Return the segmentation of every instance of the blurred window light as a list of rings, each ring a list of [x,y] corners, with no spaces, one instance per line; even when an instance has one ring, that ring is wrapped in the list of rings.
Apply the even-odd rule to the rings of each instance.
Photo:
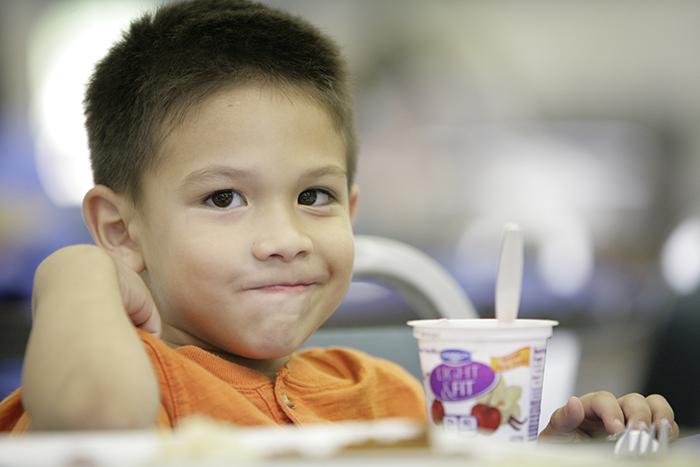
[[[587,230],[574,219],[566,220],[562,218],[559,223],[558,229],[553,231],[543,240],[539,250],[538,261],[538,268],[545,283],[552,292],[560,296],[571,296],[582,290],[592,276],[594,259],[593,243]]]
[[[498,260],[501,244],[501,233],[504,220],[496,217],[480,216],[472,219],[466,224],[458,241],[456,253],[456,265],[454,266],[458,273],[468,275],[472,281],[494,281],[496,276]],[[530,233],[524,232],[525,240],[530,241]]]
[[[86,84],[97,61],[102,58],[134,17],[144,10],[144,2],[130,1],[80,1],[54,3],[37,21],[30,36],[28,48],[28,59],[31,100],[30,110],[36,145],[36,166],[43,187],[52,201],[59,205],[75,205],[81,203],[83,195],[92,185],[87,138],[85,130],[82,103]]]
[[[535,266],[542,284],[551,294],[562,297],[572,297],[579,293],[590,283],[594,270],[595,257],[594,232],[605,220],[595,216],[598,212],[643,205],[646,195],[634,181],[610,175],[614,168],[601,163],[606,158],[586,147],[559,137],[555,132],[526,135],[504,131],[500,138],[490,138],[480,147],[481,153],[490,155],[488,160],[470,161],[479,175],[465,185],[464,203],[472,204],[473,219],[465,226],[458,244],[458,257],[465,268],[471,268],[470,278],[483,281],[490,276],[495,277],[495,271],[485,254],[494,255],[495,227],[513,218],[523,226],[527,243],[533,245],[537,256]]]
[[[602,209],[638,209],[646,205],[650,195],[648,187],[643,183],[645,174],[630,173],[632,154],[625,154],[617,148],[615,154],[593,149],[577,142],[574,138],[557,134],[556,128],[538,130],[522,132],[505,130],[486,135],[487,139],[467,149],[471,153],[480,154],[480,169],[470,171],[478,174],[464,187],[467,191],[464,201],[474,203],[474,209],[491,213],[498,212],[509,217],[522,217],[523,213],[548,224],[562,212],[576,211],[579,215],[586,215],[588,222],[601,222],[595,214]],[[475,164],[473,158],[467,158],[464,163]],[[592,138],[599,140],[602,136],[593,134]],[[641,161],[631,167],[642,166]],[[489,203],[483,203],[484,196],[488,199]],[[470,173],[467,166],[465,173]]]
[[[549,218],[524,215],[517,221],[523,226],[525,242],[532,245],[537,255],[535,266],[544,285],[552,294],[563,297],[570,297],[580,292],[589,282],[593,274],[594,264],[594,243],[588,228],[581,218],[558,211],[549,211]],[[470,281],[484,283],[488,281],[495,281],[497,270],[497,261],[500,244],[500,230],[507,218],[493,215],[475,218],[465,226],[457,248],[457,271],[460,275],[469,277]]]
[[[663,246],[661,254],[661,264],[663,276],[671,288],[679,294],[688,295],[695,291],[700,283],[700,218],[688,218],[679,224],[670,235]]]

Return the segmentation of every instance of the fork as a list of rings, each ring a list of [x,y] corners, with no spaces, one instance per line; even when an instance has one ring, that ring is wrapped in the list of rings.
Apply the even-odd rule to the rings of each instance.
[[[649,428],[644,424],[639,425],[637,428],[633,428],[633,422],[628,422],[625,430],[617,439],[614,449],[614,454],[619,457],[645,457],[665,455],[668,451],[669,435],[670,423],[664,419],[659,423],[658,436],[655,423]]]

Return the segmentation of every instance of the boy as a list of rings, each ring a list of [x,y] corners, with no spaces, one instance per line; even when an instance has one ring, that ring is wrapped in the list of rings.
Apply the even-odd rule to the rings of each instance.
[[[182,418],[196,412],[242,425],[293,423],[402,417],[425,421],[421,385],[396,365],[345,349],[294,351],[336,310],[351,280],[353,253],[352,224],[359,194],[354,182],[356,147],[345,67],[334,44],[311,25],[276,10],[247,1],[205,0],[168,5],[134,22],[126,35],[97,66],[84,99],[95,185],[85,196],[82,212],[97,246],[72,246],[53,253],[37,268],[33,298],[34,323],[26,355],[23,387],[0,405],[0,429],[13,431],[176,426]],[[626,419],[647,423],[674,418],[671,408],[661,396],[628,395],[618,399],[604,391],[573,399],[554,415],[544,434],[565,438],[622,431]]]

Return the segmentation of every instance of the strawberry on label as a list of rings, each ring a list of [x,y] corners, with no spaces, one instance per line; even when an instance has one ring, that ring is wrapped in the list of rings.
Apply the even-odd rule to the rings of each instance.
[[[432,402],[431,411],[431,417],[433,421],[436,425],[441,425],[443,421],[445,414],[444,408],[442,402],[436,399]]]
[[[494,432],[500,425],[501,417],[500,411],[496,408],[482,403],[478,403],[473,406],[471,411],[471,415],[476,418],[478,427],[481,431],[488,433]]]

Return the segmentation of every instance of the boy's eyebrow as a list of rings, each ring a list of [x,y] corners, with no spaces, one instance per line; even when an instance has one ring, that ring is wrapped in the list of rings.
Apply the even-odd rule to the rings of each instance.
[[[188,174],[183,180],[181,184],[182,187],[193,184],[209,180],[219,180],[223,179],[238,180],[252,177],[251,172],[226,166],[211,166],[196,170]]]
[[[339,166],[335,165],[327,165],[307,171],[304,176],[309,178],[320,177],[328,175],[332,176],[347,177],[347,171]]]
[[[253,173],[247,170],[239,169],[227,166],[210,166],[189,173],[183,180],[180,186],[185,187],[189,185],[204,182],[208,180],[219,180],[223,179],[234,180],[249,179],[255,176]],[[347,177],[347,171],[342,167],[335,165],[328,165],[309,170],[303,174],[303,178],[316,178],[326,176]]]
[[[194,182],[198,182],[204,179],[217,178],[234,178],[238,179],[243,178],[251,178],[252,173],[246,170],[238,169],[222,165],[214,165],[190,172],[182,181],[182,185],[187,185]]]

